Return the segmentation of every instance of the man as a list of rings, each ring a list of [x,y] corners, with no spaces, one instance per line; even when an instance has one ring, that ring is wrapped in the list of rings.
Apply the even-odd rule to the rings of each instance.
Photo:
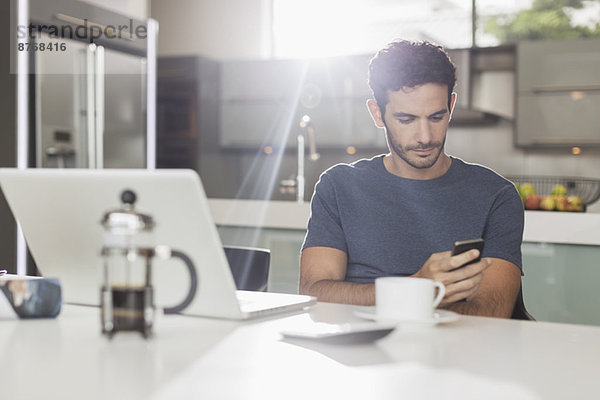
[[[368,305],[375,304],[374,279],[381,276],[409,276],[433,279],[446,284],[446,294],[440,306],[463,314],[510,317],[520,287],[521,271],[521,247],[524,215],[522,203],[514,185],[491,170],[447,155],[444,150],[447,129],[455,103],[455,68],[442,48],[427,42],[400,41],[389,44],[372,59],[369,68],[369,84],[375,97],[366,103],[376,126],[385,130],[389,153],[349,164],[339,164],[324,172],[316,186],[311,203],[311,215],[301,257],[300,292],[317,296],[320,301]],[[457,268],[479,256],[477,249],[451,257],[453,242],[479,237],[486,239],[481,261]]]

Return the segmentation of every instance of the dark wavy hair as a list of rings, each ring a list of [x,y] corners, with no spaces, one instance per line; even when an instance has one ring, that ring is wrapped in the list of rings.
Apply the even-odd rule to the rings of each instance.
[[[417,42],[402,40],[392,42],[378,52],[371,60],[369,66],[368,82],[374,97],[383,115],[384,115],[386,106],[389,101],[387,91],[397,91],[405,87],[414,87],[428,83],[438,83],[448,85],[448,105],[450,109],[451,97],[456,81],[456,69],[445,50],[440,46],[424,41]]]

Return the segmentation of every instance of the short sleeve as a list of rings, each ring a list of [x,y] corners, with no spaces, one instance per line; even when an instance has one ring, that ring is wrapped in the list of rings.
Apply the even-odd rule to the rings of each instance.
[[[484,234],[485,246],[482,257],[490,257],[503,259],[514,264],[522,270],[522,259],[521,248],[524,225],[524,214],[523,203],[514,186],[510,185],[501,189],[491,207],[488,217]]]
[[[310,247],[329,247],[338,249],[347,252],[347,246],[338,207],[338,200],[332,178],[327,171],[321,175],[319,180],[315,186],[315,190],[311,202],[311,214],[309,220],[307,233],[302,248],[303,249]]]

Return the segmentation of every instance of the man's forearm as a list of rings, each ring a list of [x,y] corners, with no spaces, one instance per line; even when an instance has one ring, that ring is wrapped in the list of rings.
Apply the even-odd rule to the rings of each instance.
[[[311,295],[317,297],[318,301],[337,303],[361,305],[370,306],[375,304],[375,288],[374,284],[366,284],[332,280],[322,280],[316,282],[309,286],[302,289],[301,293]]]
[[[510,318],[514,304],[507,304],[507,302],[498,296],[487,295],[489,296],[479,296],[469,300],[457,302],[440,307],[440,308],[450,310],[465,315],[470,315],[491,317]]]

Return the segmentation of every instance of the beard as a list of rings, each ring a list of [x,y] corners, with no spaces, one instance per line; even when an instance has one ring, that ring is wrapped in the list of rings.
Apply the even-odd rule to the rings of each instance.
[[[436,163],[440,156],[445,144],[446,137],[440,142],[432,142],[409,146],[404,147],[397,143],[395,143],[386,124],[384,122],[386,133],[387,141],[391,150],[405,162],[412,167],[418,169],[424,169],[431,168]],[[409,157],[409,151],[414,150],[421,150],[430,149],[433,148],[434,150],[431,154],[426,157],[422,157],[416,156],[412,158]]]

